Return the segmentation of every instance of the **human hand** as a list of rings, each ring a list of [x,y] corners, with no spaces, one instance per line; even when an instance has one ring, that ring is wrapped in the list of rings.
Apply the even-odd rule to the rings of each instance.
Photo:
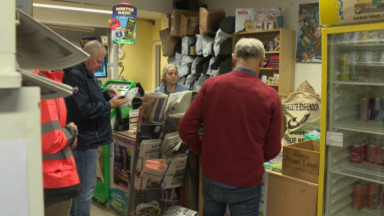
[[[112,97],[115,96],[120,96],[121,94],[117,89],[113,88],[114,89],[109,90],[108,95]]]
[[[77,147],[77,137],[74,142],[71,146],[71,150],[75,150]]]
[[[120,97],[115,97],[113,98],[109,101],[111,105],[111,109],[114,109],[129,101],[126,99],[120,99]]]
[[[78,136],[78,129],[76,125],[72,122],[71,122],[65,126],[70,127],[71,127],[75,129]]]

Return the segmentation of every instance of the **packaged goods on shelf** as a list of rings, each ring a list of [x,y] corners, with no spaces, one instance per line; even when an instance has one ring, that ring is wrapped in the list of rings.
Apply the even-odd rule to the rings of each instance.
[[[137,165],[137,169],[140,173],[141,172],[143,164],[145,163],[145,161],[153,159],[159,159],[160,157],[160,152],[162,139],[154,139],[152,140],[143,140],[141,143],[139,153],[139,157]]]
[[[160,122],[162,119],[164,110],[168,96],[168,95],[160,93],[149,92],[145,92],[143,99],[142,107],[140,111],[140,117],[143,117],[139,119],[139,129],[141,125],[141,123],[153,123]]]
[[[168,169],[165,175],[163,181],[163,185],[164,183],[163,189],[167,189],[172,188],[179,187],[183,185],[184,177],[187,161],[187,155],[185,154],[179,154],[167,159],[168,160]]]
[[[163,159],[151,159],[153,160],[148,160],[144,162],[143,168],[140,174],[140,176],[135,178],[135,186],[136,190],[156,189],[161,188],[161,183],[165,173],[167,169],[167,161]]]
[[[199,16],[200,14],[199,23],[200,34],[203,35],[211,33],[215,33],[213,31],[212,24],[220,20],[225,18],[225,14],[224,10],[209,10],[205,8],[202,7],[201,6]]]

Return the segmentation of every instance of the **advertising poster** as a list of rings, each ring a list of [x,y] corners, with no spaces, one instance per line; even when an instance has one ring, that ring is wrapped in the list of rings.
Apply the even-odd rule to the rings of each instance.
[[[112,30],[112,39],[114,43],[119,44],[135,44],[136,40],[136,31],[137,13],[137,9],[128,3],[121,3],[118,5],[114,6],[112,12],[112,18],[109,22],[110,27]]]
[[[320,27],[319,12],[319,3],[314,3],[312,4],[303,4],[299,6],[299,12],[298,35],[297,42],[296,61],[300,62],[321,63],[322,56],[321,51],[321,42],[322,36]]]
[[[117,212],[127,216],[127,211],[128,197],[130,182],[132,178],[132,161],[135,145],[135,141],[117,135],[113,135],[114,142],[111,146],[110,157],[110,198],[109,202],[110,208]]]
[[[321,25],[345,24],[349,24],[363,22],[374,22],[384,20],[384,0],[321,0],[320,5]]]
[[[96,40],[100,42],[101,42],[101,37],[99,36],[95,37],[81,38],[79,40],[81,48],[85,48],[83,47],[90,41]]]

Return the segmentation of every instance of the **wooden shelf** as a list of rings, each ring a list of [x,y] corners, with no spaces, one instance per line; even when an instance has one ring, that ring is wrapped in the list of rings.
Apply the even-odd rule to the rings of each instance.
[[[278,54],[280,54],[280,51],[269,51],[264,53],[266,54],[264,55]]]
[[[274,87],[278,87],[280,85],[276,84],[266,84],[269,86]]]
[[[260,68],[260,70],[279,70],[279,68]]]
[[[271,55],[275,54],[279,55],[279,68],[261,68],[259,76],[265,75],[270,76],[274,73],[279,73],[279,80],[284,80],[284,82],[279,83],[278,88],[275,87],[279,94],[286,94],[290,93],[294,91],[294,77],[296,57],[295,55],[296,41],[296,35],[295,31],[286,29],[275,29],[271,30],[260,31],[250,32],[246,32],[234,33],[232,38],[233,46],[233,51],[236,44],[236,42],[243,38],[255,38],[259,40],[263,43],[267,41],[271,41],[278,35],[280,35],[280,51],[265,52],[266,55]]]
[[[257,31],[251,32],[240,32],[235,34],[248,35],[261,34],[265,33],[263,34],[268,33],[280,33],[280,30],[282,29],[274,29],[270,30]]]

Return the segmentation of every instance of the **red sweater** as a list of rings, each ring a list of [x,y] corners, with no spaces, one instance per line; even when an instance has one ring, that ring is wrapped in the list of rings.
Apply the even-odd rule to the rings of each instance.
[[[258,77],[250,73],[241,71],[232,71],[232,72],[209,79],[204,83],[201,89],[179,124],[179,133],[182,140],[186,142],[190,149],[200,155],[200,160],[204,176],[213,181],[227,185],[241,187],[248,187],[262,184],[262,176],[265,172],[263,163],[276,157],[281,149],[281,106],[278,93],[271,87],[262,82]],[[204,139],[196,132],[204,123]]]

